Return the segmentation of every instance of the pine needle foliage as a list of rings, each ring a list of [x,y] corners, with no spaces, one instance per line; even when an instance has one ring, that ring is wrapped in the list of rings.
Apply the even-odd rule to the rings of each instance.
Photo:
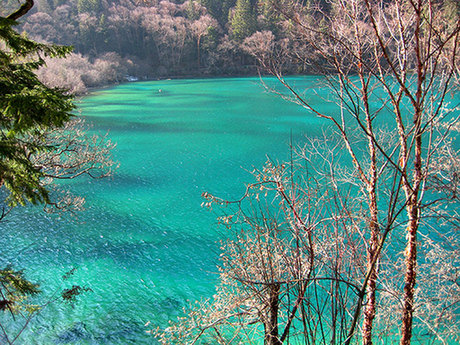
[[[24,305],[22,302],[26,300],[30,296],[36,295],[40,292],[38,284],[31,283],[31,282],[24,278],[24,274],[22,270],[17,271],[12,269],[10,266],[0,270],[0,311],[9,310],[12,314],[24,308],[30,312],[34,312],[30,308],[34,307],[30,305]]]
[[[61,89],[48,87],[39,81],[35,73],[37,69],[44,65],[46,57],[64,57],[71,51],[71,47],[49,45],[35,42],[16,32],[13,28],[17,23],[11,19],[0,17],[0,186],[5,186],[9,194],[7,199],[10,206],[24,205],[28,202],[35,203],[49,203],[48,191],[40,182],[42,175],[40,168],[31,163],[32,154],[51,148],[26,140],[28,136],[39,137],[46,129],[62,125],[72,117],[71,112],[74,107],[71,96]]]

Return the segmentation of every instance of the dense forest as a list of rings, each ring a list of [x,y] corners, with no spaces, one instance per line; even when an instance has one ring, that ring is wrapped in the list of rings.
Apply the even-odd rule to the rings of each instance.
[[[47,60],[48,68],[39,71],[40,79],[53,86],[64,87],[76,93],[83,93],[90,87],[130,80],[175,77],[241,75],[254,75],[260,71],[258,61],[261,57],[270,55],[272,61],[276,61],[278,69],[287,74],[317,73],[316,65],[323,65],[322,57],[317,55],[299,39],[292,21],[279,10],[284,1],[261,0],[82,0],[38,0],[29,14],[20,20],[20,30],[26,32],[31,38],[41,42],[73,46],[75,52],[65,60]],[[340,10],[340,1],[306,1],[296,1],[308,12],[314,13],[319,8],[321,12],[334,14]],[[456,0],[445,0],[444,5],[452,15],[451,21],[455,21],[459,11]],[[18,5],[15,0],[8,0],[0,11],[7,12]],[[320,27],[326,32],[328,27]]]
[[[146,79],[183,76],[230,75],[245,75],[257,73],[257,63],[250,53],[273,50],[276,42],[288,49],[292,49],[293,42],[288,39],[289,23],[273,8],[271,0],[153,0],[149,1],[131,0],[38,0],[29,14],[20,20],[20,30],[25,32],[32,38],[42,42],[73,46],[75,52],[64,61],[48,61],[48,70],[42,70],[40,74],[42,79],[54,85],[66,87],[75,92],[84,92],[88,86],[94,86],[121,81],[127,78]],[[305,64],[292,61],[283,68],[288,73],[301,73],[306,71]],[[18,5],[15,0],[11,0],[3,4],[2,12],[6,12]]]

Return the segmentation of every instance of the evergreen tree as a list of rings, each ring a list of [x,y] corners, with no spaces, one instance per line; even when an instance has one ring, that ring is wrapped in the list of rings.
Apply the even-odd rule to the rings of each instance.
[[[185,11],[187,19],[192,20],[196,20],[200,17],[200,13],[197,11],[196,4],[194,0],[189,0],[187,6],[186,11]]]
[[[0,221],[10,208],[27,202],[38,203],[49,203],[48,189],[42,183],[43,174],[40,167],[33,163],[33,154],[52,149],[40,139],[47,129],[63,126],[70,118],[73,107],[72,98],[59,89],[49,88],[39,81],[35,73],[38,68],[44,65],[44,57],[63,57],[69,53],[71,48],[37,43],[17,33],[13,28],[17,19],[27,14],[34,4],[33,0],[28,0],[16,11],[6,17],[0,16],[0,187],[8,205],[2,205]],[[0,311],[7,311],[13,315],[19,312],[27,318],[22,330],[10,340],[7,330],[1,324],[2,338],[9,344],[15,342],[33,314],[38,311],[39,307],[27,303],[27,297],[40,293],[38,285],[30,282],[24,276],[23,271],[7,267],[0,270]]]
[[[101,10],[101,5],[100,0],[78,0],[77,6],[78,10],[78,13],[97,13]]]
[[[48,191],[40,184],[41,174],[39,169],[33,165],[30,159],[33,153],[49,149],[27,139],[30,136],[40,136],[43,130],[56,126],[62,126],[71,116],[70,112],[73,108],[72,98],[59,89],[49,88],[39,81],[34,72],[44,64],[44,57],[62,57],[70,52],[71,48],[37,43],[22,36],[13,29],[16,22],[8,18],[0,17],[0,41],[4,48],[0,52],[0,186],[5,186],[9,193],[8,201],[11,206],[28,203],[48,202]]]
[[[35,306],[24,304],[23,301],[29,296],[33,296],[40,292],[39,286],[25,279],[23,271],[16,271],[8,267],[0,270],[0,311],[5,311],[7,310],[13,314],[20,311],[25,308],[27,312],[31,313],[35,310]]]
[[[231,25],[233,38],[238,41],[242,41],[245,38],[249,36],[256,31],[256,21],[255,16],[250,0],[238,0],[236,4],[235,10],[232,18],[231,19]]]
[[[71,112],[74,108],[73,97],[67,94],[65,90],[48,87],[37,78],[36,71],[45,64],[45,58],[64,57],[70,53],[71,47],[43,44],[33,41],[15,31],[16,20],[27,14],[34,5],[34,0],[26,0],[17,10],[7,16],[0,16],[0,191],[3,198],[0,202],[0,222],[11,208],[28,202],[54,205],[56,208],[65,209],[59,201],[51,201],[49,195],[51,188],[49,183],[45,185],[44,178],[71,178],[98,168],[111,166],[110,162],[96,158],[95,152],[107,157],[108,151],[104,151],[103,145],[110,150],[110,145],[92,144],[85,139],[84,135],[72,129]],[[38,312],[40,306],[28,304],[27,298],[40,292],[38,285],[27,280],[22,270],[15,270],[8,266],[0,270],[0,311],[9,312],[16,321],[15,314],[23,316],[24,322],[18,333],[10,338],[9,332],[0,321],[1,338],[9,344],[13,344],[28,324],[32,316]],[[54,296],[46,304],[60,299],[72,303],[76,296],[90,289],[74,285],[69,289],[63,290],[60,296]],[[73,270],[62,278],[66,279],[72,274]],[[69,199],[69,206],[73,199]]]
[[[69,121],[72,117],[71,112],[74,108],[73,97],[64,89],[47,86],[38,79],[36,72],[49,58],[64,57],[70,53],[71,47],[44,44],[35,42],[16,32],[13,28],[16,24],[15,20],[26,14],[34,4],[34,0],[28,0],[15,12],[7,17],[0,17],[0,185],[2,200],[0,200],[0,222],[4,216],[5,211],[19,205],[24,205],[29,202],[56,205],[56,200],[51,201],[49,197],[51,186],[46,182],[56,178],[70,178],[85,174],[95,177],[103,177],[110,174],[110,169],[114,164],[110,157],[111,142],[102,140],[99,144],[86,141],[83,128],[76,130],[75,121]],[[89,151],[99,154],[90,156]]]
[[[273,5],[273,0],[258,0],[258,13],[262,16],[262,20],[259,24],[261,30],[269,30],[273,32],[277,32],[277,24],[279,20],[279,13],[277,13]]]
[[[201,4],[206,7],[207,11],[218,21],[221,26],[225,26],[228,20],[230,8],[234,7],[236,3],[236,0],[201,0]]]

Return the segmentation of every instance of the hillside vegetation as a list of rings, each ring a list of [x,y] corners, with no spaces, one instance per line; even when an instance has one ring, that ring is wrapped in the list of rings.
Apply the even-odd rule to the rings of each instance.
[[[185,0],[179,1],[161,0],[38,0],[30,13],[21,20],[21,29],[34,39],[39,41],[74,46],[74,53],[64,61],[53,61],[48,63],[48,69],[40,71],[40,77],[46,82],[55,86],[65,87],[76,93],[86,92],[86,88],[126,80],[128,76],[143,79],[189,76],[244,75],[257,73],[256,59],[252,55],[283,49],[295,50],[299,44],[289,39],[289,22],[274,10],[272,0]],[[303,62],[291,60],[282,67],[286,73],[301,73],[308,71],[307,65]],[[4,13],[17,5],[15,0],[8,0],[0,8]]]

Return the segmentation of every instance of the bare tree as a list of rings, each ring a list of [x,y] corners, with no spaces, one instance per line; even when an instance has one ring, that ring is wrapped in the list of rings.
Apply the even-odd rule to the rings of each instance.
[[[217,28],[218,26],[217,21],[207,14],[205,14],[198,19],[192,22],[190,26],[193,35],[197,41],[197,56],[198,68],[201,64],[201,50],[200,46],[202,38],[206,36],[211,28]]]
[[[31,159],[35,166],[41,171],[43,178],[43,184],[52,188],[55,198],[51,203],[45,206],[48,211],[59,210],[59,211],[78,210],[82,208],[85,199],[80,196],[73,196],[67,191],[63,190],[55,184],[55,180],[73,179],[85,175],[95,179],[106,177],[111,175],[118,165],[112,158],[112,151],[115,146],[106,136],[88,135],[90,128],[82,118],[75,118],[62,126],[45,132],[42,136],[30,138],[32,140],[41,142],[41,144],[51,148],[49,150],[32,154]]]
[[[367,288],[363,325],[363,343],[372,344],[372,324],[376,313],[375,296],[377,273],[375,266],[381,244],[387,235],[381,229],[391,229],[391,224],[383,224],[379,217],[379,208],[383,205],[384,214],[393,208],[398,215],[404,208],[404,217],[400,217],[406,224],[405,272],[402,314],[401,344],[409,344],[412,335],[417,257],[417,238],[423,215],[424,190],[430,171],[432,157],[437,148],[434,144],[434,129],[448,117],[446,109],[450,91],[457,85],[460,24],[448,22],[444,2],[403,0],[392,2],[365,0],[339,0],[331,2],[331,10],[327,11],[319,6],[307,9],[298,3],[289,1],[280,3],[277,8],[296,25],[293,36],[308,43],[309,50],[317,53],[321,58],[318,62],[336,96],[342,112],[329,114],[313,107],[310,99],[289,85],[274,64],[265,64],[294,95],[295,100],[318,116],[330,121],[340,133],[368,196],[369,214],[369,226],[368,273],[364,282]],[[396,197],[385,204],[385,198],[379,196],[378,184],[384,169],[391,169],[395,175]],[[368,150],[366,155],[360,157],[349,135],[350,126],[360,128],[362,137],[368,142]],[[379,134],[378,123],[384,119],[391,132],[397,133],[395,144],[386,147]],[[405,197],[396,203],[391,201],[399,200],[400,192]],[[350,330],[350,337],[355,330],[354,324]],[[360,312],[358,303],[356,320]]]
[[[442,214],[434,207],[449,198],[429,192],[448,184],[451,196],[457,191],[455,151],[442,144],[457,120],[451,95],[458,87],[460,22],[447,20],[448,10],[443,1],[399,0],[392,2],[373,0],[334,0],[326,7],[288,0],[273,3],[289,22],[291,41],[303,42],[289,57],[314,63],[332,92],[330,96],[337,107],[324,111],[313,104],[317,95],[294,87],[283,77],[279,62],[273,59],[279,46],[258,55],[263,67],[277,77],[288,91],[276,91],[282,96],[300,104],[313,114],[329,122],[337,133],[352,170],[342,171],[327,152],[313,145],[314,153],[323,163],[308,165],[316,171],[313,175],[293,164],[283,165],[268,164],[260,173],[256,173],[257,183],[250,185],[244,198],[236,203],[238,210],[221,219],[240,235],[223,246],[223,265],[220,286],[214,303],[200,305],[202,312],[194,308],[187,319],[157,334],[164,343],[187,339],[194,345],[209,332],[220,344],[264,339],[265,344],[281,344],[293,338],[308,343],[332,343],[349,344],[356,339],[360,320],[362,344],[372,344],[377,332],[395,332],[374,323],[385,319],[385,305],[400,308],[399,335],[401,345],[410,344],[414,329],[414,320],[425,325],[439,341],[454,334],[455,327],[442,331],[444,315],[457,320],[458,261],[451,259],[458,249],[446,250],[444,235],[439,242],[433,242],[431,218],[453,222],[458,215],[452,213]],[[442,303],[414,290],[418,281],[422,288],[446,292]],[[327,177],[326,189],[309,184],[320,176]],[[426,272],[417,279],[417,261],[423,258],[421,264]],[[327,291],[329,310],[316,289]],[[227,202],[206,194],[209,204]],[[437,307],[416,309],[418,302],[428,305],[428,300]],[[445,272],[436,272],[436,264],[444,260]],[[301,154],[304,163],[312,160],[310,152]],[[276,195],[262,200],[268,190]],[[367,258],[361,258],[359,253],[365,247]],[[323,281],[329,281],[331,289],[324,289]],[[402,275],[395,274],[398,267],[402,268]],[[358,205],[349,204],[356,198]],[[243,200],[250,204],[242,207]]]
[[[266,61],[268,58],[272,56],[275,44],[275,38],[274,34],[270,31],[263,31],[261,32],[259,31],[248,37],[243,41],[242,49],[250,54],[255,56],[262,61]]]
[[[316,139],[293,155],[292,162],[278,165],[268,160],[263,169],[253,171],[256,182],[248,185],[246,194],[238,201],[226,201],[205,193],[204,207],[220,205],[226,214],[218,219],[233,235],[222,243],[220,282],[214,299],[197,304],[189,311],[187,317],[165,329],[154,332],[163,344],[182,343],[191,344],[212,341],[222,344],[230,344],[234,342],[274,345],[295,341],[302,343],[340,344],[347,340],[346,327],[350,322],[356,297],[360,293],[359,278],[365,271],[365,258],[362,254],[366,244],[366,240],[361,229],[367,221],[363,214],[363,202],[360,198],[352,199],[350,188],[338,188],[347,185],[353,174],[346,169],[341,169],[338,163],[343,147],[338,141],[330,148],[325,140]]]

